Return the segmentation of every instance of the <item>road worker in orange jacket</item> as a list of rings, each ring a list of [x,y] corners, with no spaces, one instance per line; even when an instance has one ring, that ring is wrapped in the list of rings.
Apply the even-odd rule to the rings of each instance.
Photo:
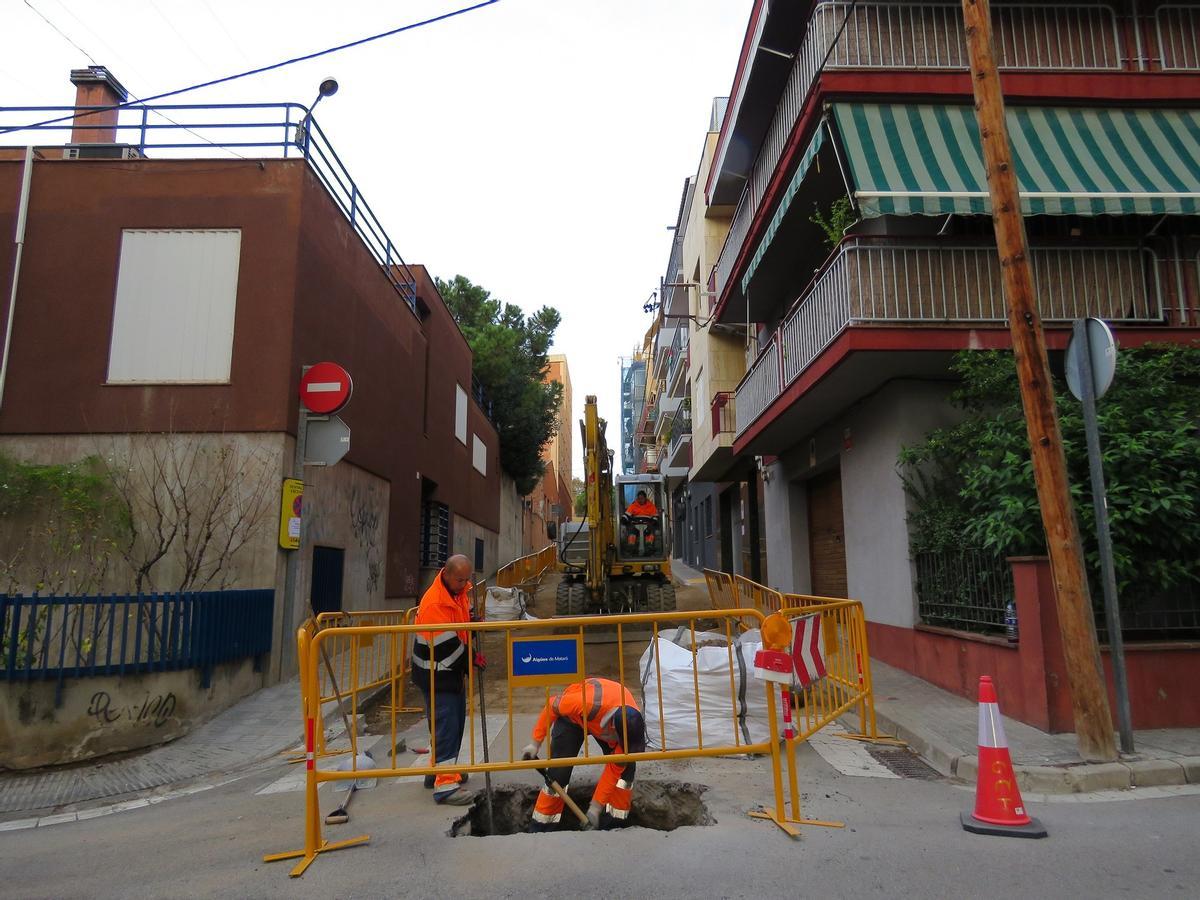
[[[549,760],[577,757],[586,739],[585,732],[596,738],[605,754],[620,753],[639,753],[645,751],[645,726],[643,717],[632,694],[615,681],[599,678],[589,678],[583,683],[574,683],[550,701],[542,711],[532,733],[532,741],[522,752],[522,759],[536,759],[548,732],[550,737]],[[636,763],[620,764],[609,763],[604,769],[586,814],[593,827],[600,827],[602,813],[606,814],[613,825],[625,825],[630,810]],[[561,820],[564,801],[544,786],[537,797],[530,831],[552,831]],[[548,769],[548,776],[566,789],[572,772],[572,766],[559,766]]]
[[[630,516],[651,517],[657,516],[658,512],[656,504],[648,498],[646,491],[642,490],[637,493],[635,500],[626,509],[626,514]]]
[[[657,504],[648,499],[646,490],[639,490],[635,499],[626,510],[626,517],[644,517],[653,518],[658,516]],[[630,550],[635,550],[638,540],[636,530],[629,528],[626,540]],[[656,543],[654,529],[649,529],[645,535],[645,542],[647,550],[653,550]]]
[[[460,788],[467,777],[450,769],[459,754],[466,718],[466,677],[470,663],[469,646],[479,647],[478,643],[471,644],[466,630],[420,631],[414,635],[411,661],[413,681],[423,695],[425,710],[431,724],[431,757],[438,768],[447,767],[445,772],[425,778],[426,787],[433,787],[435,803],[466,806],[474,800],[472,792]],[[419,625],[453,625],[471,622],[471,586],[472,563],[465,555],[451,556],[422,598],[413,623]],[[486,665],[483,654],[476,649],[473,662],[479,669]]]

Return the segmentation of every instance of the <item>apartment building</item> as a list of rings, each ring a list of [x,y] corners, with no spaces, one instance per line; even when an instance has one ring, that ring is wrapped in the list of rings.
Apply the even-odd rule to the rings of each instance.
[[[959,3],[906,0],[755,3],[710,167],[695,191],[709,211],[732,209],[729,231],[710,271],[700,270],[712,293],[713,326],[749,330],[745,374],[719,408],[733,407],[731,454],[762,466],[770,584],[782,590],[862,599],[866,608],[873,654],[966,694],[974,668],[944,660],[972,657],[986,641],[957,634],[949,645],[928,625],[910,550],[907,500],[897,469],[898,452],[954,418],[948,362],[961,349],[1010,347]],[[1191,342],[1200,335],[1200,54],[1200,5],[1129,0],[1054,4],[992,2],[996,45],[1047,343],[1053,356],[1065,347],[1072,319],[1091,314],[1111,323],[1123,348],[1154,341]]]

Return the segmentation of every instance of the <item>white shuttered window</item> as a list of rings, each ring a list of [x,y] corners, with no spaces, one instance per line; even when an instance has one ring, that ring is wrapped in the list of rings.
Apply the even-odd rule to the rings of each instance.
[[[473,435],[473,466],[479,473],[486,476],[487,472],[486,469],[487,453],[486,446],[477,435]]]
[[[108,383],[228,383],[230,376],[241,236],[239,229],[203,230],[153,230],[125,229],[122,236],[108,374]]]
[[[462,444],[466,445],[467,441],[467,431],[468,399],[466,391],[461,386],[456,384],[455,429],[455,436]]]

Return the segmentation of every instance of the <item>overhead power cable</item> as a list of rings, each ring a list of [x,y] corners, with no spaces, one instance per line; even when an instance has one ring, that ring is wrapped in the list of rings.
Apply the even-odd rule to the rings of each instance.
[[[484,0],[478,3],[373,35],[269,65],[260,67],[136,100],[95,108],[94,112],[117,110],[152,102],[282,68],[328,55],[443,21],[492,5],[500,0]],[[28,124],[1,129],[0,134],[36,128],[71,120],[74,114]]]

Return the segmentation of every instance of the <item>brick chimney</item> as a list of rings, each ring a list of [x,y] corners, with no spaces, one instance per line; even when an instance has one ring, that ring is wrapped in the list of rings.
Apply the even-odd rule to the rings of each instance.
[[[107,107],[125,102],[129,94],[105,66],[91,66],[84,68],[71,70],[70,80],[76,86],[75,113],[71,138],[71,143],[112,143],[116,141],[118,114],[116,109],[91,113],[79,111],[80,107]]]

